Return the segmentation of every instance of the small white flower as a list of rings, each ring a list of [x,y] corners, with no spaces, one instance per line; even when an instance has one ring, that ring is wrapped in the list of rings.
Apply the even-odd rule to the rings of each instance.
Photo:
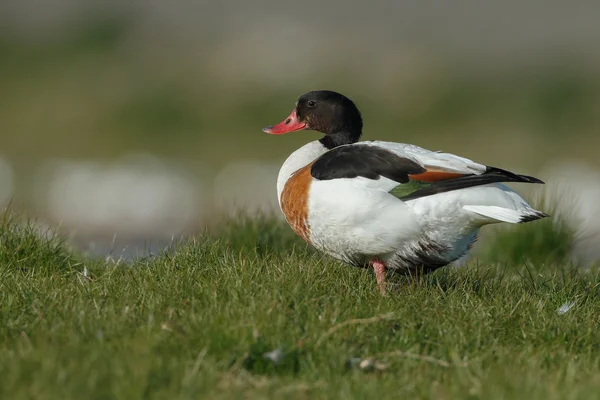
[[[284,354],[283,349],[281,346],[271,351],[263,354],[263,358],[269,359],[276,365],[278,365],[283,359],[285,355]]]
[[[562,315],[566,313],[575,305],[575,301],[570,301],[572,302],[567,302],[562,305],[557,309],[557,313],[560,315]]]

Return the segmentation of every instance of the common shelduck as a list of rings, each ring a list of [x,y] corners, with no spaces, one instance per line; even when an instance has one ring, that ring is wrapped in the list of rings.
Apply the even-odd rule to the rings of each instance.
[[[309,91],[298,99],[292,112],[283,122],[264,128],[264,132],[277,135],[307,129],[322,132],[324,136],[303,146],[291,154],[283,164],[277,177],[277,192],[280,208],[292,229],[307,242],[325,253],[354,266],[373,267],[379,289],[384,293],[386,268],[401,273],[429,273],[458,259],[469,251],[483,225],[501,222],[524,223],[549,216],[531,207],[521,196],[500,182],[544,183],[539,179],[480,164],[468,159],[448,153],[430,151],[414,145],[383,141],[360,141],[363,125],[361,114],[351,99],[334,91]],[[409,193],[399,193],[408,186],[421,186]]]

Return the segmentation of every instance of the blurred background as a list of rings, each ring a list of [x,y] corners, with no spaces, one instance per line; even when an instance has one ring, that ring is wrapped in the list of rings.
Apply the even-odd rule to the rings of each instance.
[[[18,207],[45,224],[59,227],[73,245],[97,255],[121,248],[142,249],[213,225],[238,206],[254,211],[277,209],[275,182],[279,166],[294,149],[320,136],[314,132],[299,132],[276,138],[261,132],[262,127],[279,122],[289,114],[297,97],[310,89],[329,89],[342,92],[357,102],[365,120],[365,138],[409,142],[431,149],[452,152],[492,165],[539,177],[549,183],[543,188],[581,230],[600,230],[600,157],[600,45],[600,3],[559,1],[439,2],[381,0],[351,4],[340,0],[291,2],[273,0],[208,2],[200,1],[134,1],[22,0],[0,2],[0,206]],[[581,251],[593,253],[598,244],[592,241]],[[520,186],[525,193],[536,189]]]

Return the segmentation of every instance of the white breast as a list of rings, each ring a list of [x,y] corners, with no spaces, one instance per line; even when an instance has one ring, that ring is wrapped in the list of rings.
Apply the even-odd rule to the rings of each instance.
[[[303,146],[291,154],[285,161],[280,169],[277,180],[277,193],[278,201],[281,202],[281,194],[283,191],[285,184],[292,174],[301,168],[307,165],[329,150],[317,140],[309,143]]]

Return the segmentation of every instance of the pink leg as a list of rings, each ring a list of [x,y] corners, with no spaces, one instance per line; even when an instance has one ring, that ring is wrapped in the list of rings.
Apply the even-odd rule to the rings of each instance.
[[[386,268],[384,263],[376,259],[375,259],[370,262],[374,270],[377,282],[377,285],[382,295],[386,294],[385,282],[386,278]]]

